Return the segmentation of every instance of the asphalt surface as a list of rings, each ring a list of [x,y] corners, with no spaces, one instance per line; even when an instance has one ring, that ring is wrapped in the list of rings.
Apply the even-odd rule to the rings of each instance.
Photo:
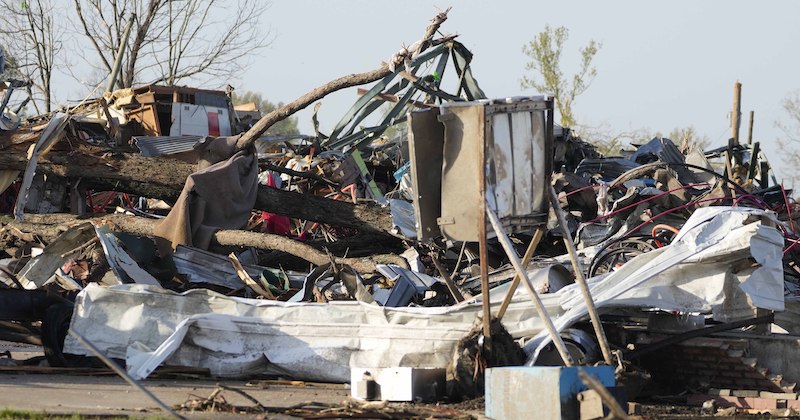
[[[131,416],[166,415],[155,402],[120,378],[111,376],[81,376],[66,374],[34,374],[2,373],[0,377],[0,407],[37,411],[58,414],[110,415]],[[348,398],[349,390],[342,385],[288,385],[248,386],[244,381],[229,381],[219,382],[205,379],[199,380],[180,379],[176,380],[158,379],[141,382],[148,390],[167,405],[171,407],[185,403],[192,398],[208,398],[217,387],[218,383],[244,391],[266,407],[287,407],[306,402],[339,403]],[[254,406],[253,402],[234,392],[223,390],[221,394],[229,404],[245,407]],[[247,415],[225,415],[219,412],[211,413],[192,413],[182,409],[179,414],[189,417],[206,417],[211,418],[232,417],[241,418]]]
[[[121,416],[168,416],[148,396],[116,375],[101,371],[99,375],[80,372],[49,373],[49,368],[33,366],[14,367],[19,362],[43,355],[41,347],[0,342],[0,408],[35,411],[56,414],[110,415]],[[204,378],[150,379],[139,382],[166,405],[172,407],[183,404],[190,400],[207,398],[218,388],[218,384],[241,390],[266,407],[288,407],[307,402],[338,404],[348,399],[350,391],[344,384],[323,384],[283,381],[231,380],[221,381]],[[181,416],[193,418],[237,418],[256,417],[255,415],[229,414],[218,412],[204,413],[179,410]],[[220,394],[228,404],[250,408],[256,404],[237,393],[229,390],[222,390]]]

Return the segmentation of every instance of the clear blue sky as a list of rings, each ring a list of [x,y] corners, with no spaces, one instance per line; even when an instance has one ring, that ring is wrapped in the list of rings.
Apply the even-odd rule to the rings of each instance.
[[[275,38],[270,46],[255,57],[250,68],[230,83],[240,90],[255,90],[274,102],[287,102],[334,78],[376,68],[402,46],[417,40],[436,11],[452,6],[448,21],[441,27],[444,33],[459,34],[459,38],[474,54],[473,73],[489,97],[503,97],[536,93],[519,87],[526,60],[521,47],[546,25],[567,27],[571,33],[563,59],[564,73],[571,74],[577,66],[577,49],[593,38],[604,44],[594,61],[599,74],[588,91],[576,100],[575,109],[578,122],[588,125],[601,125],[618,132],[645,129],[667,133],[675,127],[694,126],[701,135],[709,136],[713,146],[725,144],[730,132],[728,117],[731,107],[734,81],[743,82],[742,129],[746,133],[748,111],[755,110],[755,139],[762,142],[779,176],[787,176],[776,142],[781,135],[774,122],[786,118],[780,104],[788,93],[799,89],[800,1],[680,1],[662,2],[636,1],[489,1],[273,0],[262,19],[264,28]],[[320,115],[322,130],[328,132],[357,97],[354,89],[324,98]],[[311,132],[310,109],[297,114],[301,131]]]

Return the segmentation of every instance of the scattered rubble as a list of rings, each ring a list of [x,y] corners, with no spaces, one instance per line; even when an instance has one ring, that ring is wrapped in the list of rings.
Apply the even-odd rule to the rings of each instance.
[[[608,405],[609,389],[624,388],[630,401],[663,393],[689,393],[683,400],[711,415],[724,408],[795,409],[797,372],[774,360],[768,368],[750,355],[796,350],[796,341],[777,342],[798,333],[796,312],[800,286],[797,209],[790,192],[775,182],[759,144],[730,143],[708,152],[658,137],[616,157],[604,157],[568,129],[554,126],[552,99],[541,96],[488,100],[470,71],[471,53],[452,36],[434,37],[446,14],[437,15],[421,41],[399,52],[377,70],[336,80],[256,120],[255,109],[233,107],[226,92],[154,85],[112,92],[53,114],[22,119],[0,106],[0,211],[0,253],[0,339],[42,345],[50,366],[82,367],[93,354],[68,330],[92,343],[104,356],[122,361],[131,377],[143,380],[160,366],[200,369],[216,377],[272,377],[350,383],[357,368],[364,387],[376,386],[369,368],[447,369],[449,385],[439,398],[451,401],[484,394],[484,372],[496,367],[495,379],[518,374],[501,366],[612,366],[617,384],[577,380],[573,401]],[[262,138],[268,126],[340,88],[372,83],[330,133]],[[217,393],[188,401],[182,409],[269,412],[259,401],[246,408],[231,406]],[[327,407],[303,405],[281,413],[327,415],[370,414],[370,406]],[[456,78],[455,91],[444,91],[443,77]],[[368,125],[386,105],[390,108],[374,125]],[[25,84],[10,82],[5,96]],[[447,416],[447,410],[424,415]]]

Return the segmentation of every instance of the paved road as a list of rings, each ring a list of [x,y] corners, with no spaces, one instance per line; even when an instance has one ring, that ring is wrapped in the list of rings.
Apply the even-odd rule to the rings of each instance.
[[[44,366],[18,366],[19,362],[33,358],[44,358],[40,347],[0,341],[0,407],[67,415],[75,414],[125,416],[168,416],[148,396],[108,370],[72,370],[53,373],[54,369]],[[346,385],[310,383],[297,381],[255,380],[215,380],[204,377],[197,379],[184,376],[176,380],[174,375],[169,379],[162,377],[139,382],[165,404],[173,408],[194,399],[208,398],[221,385],[241,390],[268,408],[283,408],[309,402],[335,405],[343,411],[342,404],[349,399],[350,391]],[[375,409],[382,413],[421,418],[482,418],[483,405],[480,401],[453,405],[386,403],[374,402],[358,407],[356,411]],[[264,414],[258,415],[229,414],[218,412],[190,412],[181,409],[178,414],[188,418],[211,419],[235,418],[265,418]],[[251,407],[255,404],[238,393],[223,389],[220,394],[229,405]],[[285,415],[276,415],[277,410],[270,410],[266,417],[271,419],[290,418]]]
[[[7,408],[40,411],[58,414],[101,414],[143,416],[165,414],[143,393],[115,375],[44,374],[27,372],[12,372],[4,371],[16,362],[43,356],[41,347],[0,341],[0,408]],[[348,398],[350,390],[341,384],[322,384],[300,383],[294,385],[263,381],[250,381],[234,380],[220,381],[204,379],[153,379],[140,382],[152,393],[169,406],[183,404],[193,396],[206,398],[216,389],[218,383],[243,390],[267,407],[286,407],[309,401],[324,403],[340,403]],[[253,406],[251,402],[234,392],[223,390],[222,395],[228,403],[241,406]],[[224,418],[221,413],[187,413],[182,410],[181,415],[200,418]],[[26,369],[36,370],[35,366]],[[230,416],[240,418],[246,416]],[[11,356],[9,360],[7,350]]]
[[[58,374],[0,373],[0,407],[66,414],[78,413],[83,414],[142,415],[164,414],[152,400],[120,378],[112,376],[91,376]],[[327,403],[339,403],[348,398],[349,390],[342,385],[333,384],[281,385],[270,384],[265,390],[262,386],[249,386],[243,381],[224,381],[219,383],[245,391],[265,406],[276,407],[286,407],[308,401]],[[186,402],[193,395],[206,398],[216,389],[218,381],[186,379],[176,380],[156,379],[143,381],[142,384],[166,404],[172,406]],[[228,403],[244,406],[253,406],[252,402],[231,391],[223,391],[222,394]],[[188,415],[192,417],[221,418],[220,412],[212,415]]]

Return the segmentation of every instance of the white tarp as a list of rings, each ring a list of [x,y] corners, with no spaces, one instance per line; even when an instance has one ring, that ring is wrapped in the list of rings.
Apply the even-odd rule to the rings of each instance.
[[[215,376],[236,376],[270,373],[301,379],[338,382],[348,382],[350,367],[445,367],[458,340],[469,330],[482,308],[476,300],[445,308],[389,308],[356,302],[288,303],[227,297],[207,290],[195,290],[180,294],[142,285],[123,285],[110,287],[89,286],[78,295],[71,328],[91,341],[107,356],[127,359],[129,372],[136,378],[144,378],[161,363],[209,368]],[[782,236],[771,224],[775,220],[761,210],[715,207],[696,211],[671,246],[639,256],[608,276],[594,279],[590,285],[598,307],[605,312],[619,306],[712,313],[717,320],[750,316],[754,307],[783,310]],[[560,330],[587,316],[577,287],[568,286],[555,293],[540,296]],[[523,288],[519,288],[502,322],[514,337],[532,337],[543,329]],[[68,334],[64,352],[90,355]],[[499,289],[491,294],[492,309],[495,314],[504,295]],[[547,342],[541,333],[530,349]]]
[[[179,294],[150,286],[130,284],[110,287],[88,286],[77,297],[71,328],[89,340],[109,357],[126,359],[129,373],[136,378],[144,378],[159,364],[205,367],[217,376],[240,376],[264,373],[284,375],[300,379],[339,382],[350,381],[349,367],[442,367],[446,365],[457,342],[469,331],[482,307],[476,300],[456,306],[436,308],[390,308],[357,302],[339,301],[328,303],[290,303],[229,297],[207,290],[198,289]],[[517,294],[503,319],[514,336],[533,336],[543,328],[526,296]],[[73,338],[67,335],[64,352],[91,355]],[[492,294],[493,312],[498,311],[503,295]],[[548,302],[554,312],[558,310],[558,300],[553,297]]]
[[[632,307],[655,308],[672,311],[711,313],[716,320],[725,321],[755,316],[754,308],[778,311],[784,310],[782,249],[784,242],[783,235],[773,226],[777,222],[773,214],[758,209],[724,207],[709,207],[696,210],[669,246],[640,255],[599,281],[591,282],[590,289],[597,308],[605,311],[618,307]],[[562,312],[553,319],[559,332],[589,315],[578,287],[571,286],[560,290]],[[534,354],[531,363],[550,340],[545,331],[526,344],[525,350]]]

